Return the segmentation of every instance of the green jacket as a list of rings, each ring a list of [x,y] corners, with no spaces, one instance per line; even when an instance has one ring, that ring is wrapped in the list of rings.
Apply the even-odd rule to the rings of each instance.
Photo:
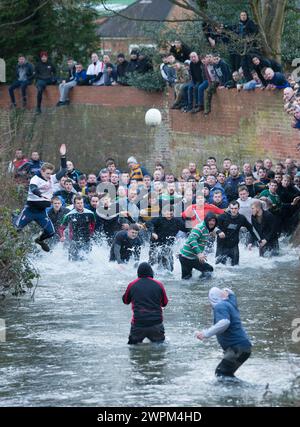
[[[269,190],[268,189],[264,189],[259,195],[259,198],[263,197],[267,197],[272,203],[273,207],[269,210],[273,213],[278,212],[281,208],[282,203],[279,195],[277,194],[271,194]]]

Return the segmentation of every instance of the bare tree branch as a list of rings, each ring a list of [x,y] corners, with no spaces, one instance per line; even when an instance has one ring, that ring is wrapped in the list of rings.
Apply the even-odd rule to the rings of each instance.
[[[129,20],[137,21],[142,22],[168,22],[172,23],[183,22],[195,22],[203,20],[217,27],[219,24],[218,22],[212,19],[204,12],[192,6],[188,1],[182,0],[169,0],[169,2],[191,12],[194,12],[197,17],[193,18],[177,19],[153,19],[149,18],[145,19],[142,18],[130,17],[122,13],[116,11],[107,6],[106,0],[101,0],[101,4],[106,11],[110,12],[114,15]]]
[[[0,24],[0,28],[3,28],[8,26],[17,25],[25,22],[29,20],[36,15],[37,12],[44,7],[50,2],[50,0],[46,0],[34,10],[32,14],[20,20],[6,23],[4,24]]]

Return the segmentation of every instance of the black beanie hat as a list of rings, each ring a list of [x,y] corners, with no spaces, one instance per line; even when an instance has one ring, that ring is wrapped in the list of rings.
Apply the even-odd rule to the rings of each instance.
[[[145,262],[144,262],[139,265],[137,272],[139,278],[144,277],[152,277],[153,279],[154,274],[152,268],[149,263]]]
[[[216,223],[216,227],[217,225],[217,216],[212,212],[208,212],[205,217],[204,220],[205,223],[207,228],[210,230],[209,226],[208,224],[210,220],[215,219]]]

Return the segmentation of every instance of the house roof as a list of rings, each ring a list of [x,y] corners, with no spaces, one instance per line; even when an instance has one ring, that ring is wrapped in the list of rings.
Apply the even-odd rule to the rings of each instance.
[[[97,32],[101,37],[110,38],[126,38],[143,37],[145,34],[145,26],[146,22],[130,20],[117,15],[115,15],[106,19],[104,23],[100,24]],[[139,0],[121,11],[120,13],[131,18],[154,19],[161,20],[166,19],[174,5],[167,0]]]

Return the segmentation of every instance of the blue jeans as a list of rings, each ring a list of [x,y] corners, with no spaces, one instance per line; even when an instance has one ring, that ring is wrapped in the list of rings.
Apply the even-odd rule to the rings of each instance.
[[[195,92],[195,107],[203,106],[204,104],[204,91],[208,86],[208,82],[209,81],[205,80],[201,83],[192,83],[194,82],[189,83],[187,91],[188,93],[188,108],[193,108],[193,96]]]
[[[21,90],[23,101],[26,101],[26,92],[27,86],[31,84],[31,82],[27,80],[23,81],[22,81],[16,80],[18,81],[14,81],[10,87],[8,89],[11,100],[11,101],[14,105],[16,102],[14,92],[14,90],[20,87],[21,87]]]

